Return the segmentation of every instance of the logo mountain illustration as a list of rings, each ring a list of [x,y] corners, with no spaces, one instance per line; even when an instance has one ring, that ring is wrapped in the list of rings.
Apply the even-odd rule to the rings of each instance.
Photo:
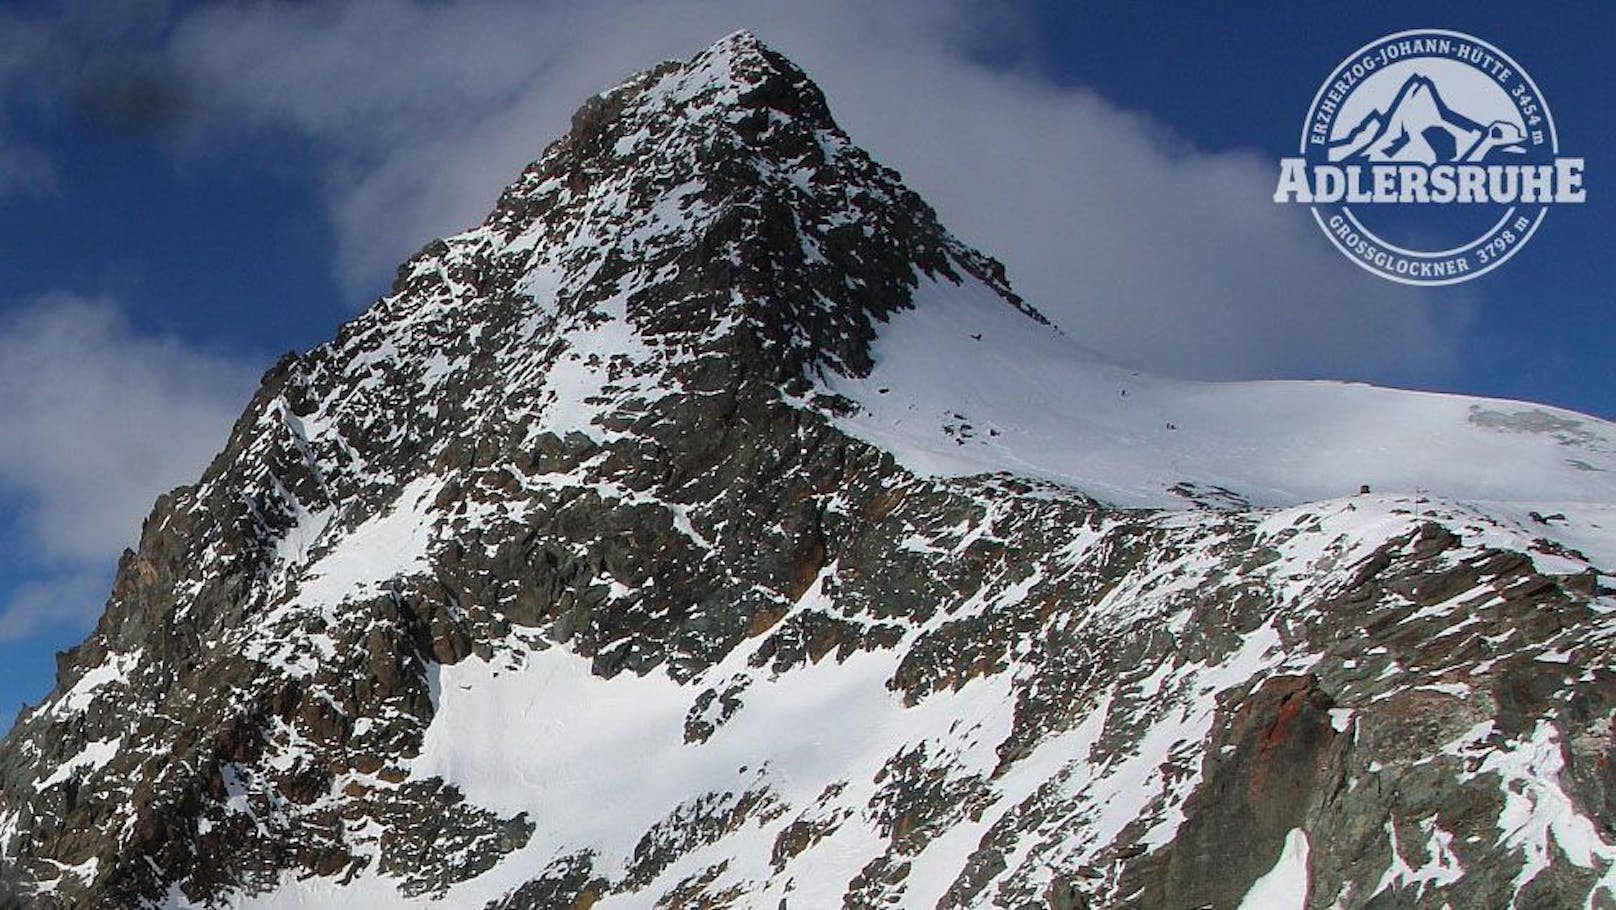
[[[1405,80],[1390,104],[1365,116],[1346,135],[1331,142],[1329,153],[1331,162],[1481,163],[1495,152],[1523,153],[1524,128],[1517,122],[1497,119],[1486,125],[1453,109],[1445,102],[1432,79],[1417,73]]]

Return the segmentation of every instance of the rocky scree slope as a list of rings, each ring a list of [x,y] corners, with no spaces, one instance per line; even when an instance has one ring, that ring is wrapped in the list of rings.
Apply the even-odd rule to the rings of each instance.
[[[684,63],[662,65],[589,102],[476,229],[427,247],[402,267],[394,290],[329,344],[276,365],[201,480],[159,499],[89,641],[61,657],[57,689],[0,743],[0,859],[16,906],[901,907],[1610,907],[1616,899],[1616,790],[1612,787],[1611,496],[1541,509],[1389,493],[1254,507],[1245,492],[1186,481],[1160,491],[1180,508],[1130,508],[1047,472],[920,470],[914,450],[876,444],[918,400],[872,405],[903,390],[858,386],[881,371],[883,339],[937,293],[1050,339],[1060,336],[1010,290],[998,265],[949,236],[923,202],[847,139],[802,71],[743,33]],[[1596,475],[1611,451],[1609,426],[1552,414],[1550,446]],[[999,435],[969,432],[943,413],[953,446],[998,445]]]

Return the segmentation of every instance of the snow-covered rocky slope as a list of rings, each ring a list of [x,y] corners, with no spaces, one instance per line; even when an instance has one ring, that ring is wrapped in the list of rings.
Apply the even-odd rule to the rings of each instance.
[[[0,744],[0,879],[22,907],[1012,907],[1611,907],[1616,900],[1612,645],[1616,551],[1616,428],[1553,408],[1324,383],[1197,384],[1132,374],[1089,355],[1014,295],[997,264],[953,239],[926,205],[838,130],[812,82],[748,34],[592,98],[475,230],[430,245],[401,268],[395,290],[326,345],[275,366],[202,479],[159,500],[90,640],[62,658],[57,689]]]

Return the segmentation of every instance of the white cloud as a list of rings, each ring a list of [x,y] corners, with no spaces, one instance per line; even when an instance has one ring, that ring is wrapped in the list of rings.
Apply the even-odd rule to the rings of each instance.
[[[0,615],[0,642],[23,639],[53,627],[83,628],[92,624],[101,612],[108,595],[110,572],[81,568],[57,573],[43,580],[29,580],[14,587],[6,596]]]
[[[1328,246],[1304,213],[1271,204],[1273,170],[1257,152],[1198,153],[1165,128],[1080,88],[1059,87],[1024,72],[985,69],[966,55],[970,7],[962,3],[892,2],[751,3],[727,0],[664,4],[633,0],[587,5],[470,0],[449,4],[388,0],[370,4],[311,6],[266,3],[205,9],[181,24],[170,47],[173,58],[210,75],[220,92],[213,130],[293,130],[326,154],[329,211],[341,242],[336,267],[352,289],[379,287],[398,261],[424,241],[479,221],[502,186],[564,128],[582,98],[662,59],[686,57],[726,32],[746,26],[803,65],[821,84],[851,135],[904,174],[962,237],[1005,261],[1018,288],[1079,340],[1126,363],[1206,378],[1312,374],[1414,382],[1439,376],[1452,366],[1465,303],[1382,281],[1359,271]],[[1014,21],[1001,18],[995,41],[1023,41]]]
[[[256,371],[176,341],[135,331],[112,304],[56,294],[24,306],[0,322],[0,490],[17,538],[28,542],[10,556],[40,579],[12,590],[0,614],[0,638],[27,632],[50,618],[79,623],[98,612],[105,590],[97,591],[120,548],[133,544],[140,522],[159,493],[197,477],[245,401]]]

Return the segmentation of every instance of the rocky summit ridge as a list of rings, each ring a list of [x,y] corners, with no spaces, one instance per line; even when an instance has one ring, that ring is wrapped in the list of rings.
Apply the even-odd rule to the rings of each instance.
[[[1147,471],[1099,446],[1113,424],[1084,424],[1080,437],[1051,437],[1034,393],[949,385],[1070,342],[1012,291],[1000,266],[948,234],[927,204],[850,141],[807,76],[746,32],[592,98],[474,229],[429,245],[400,268],[394,290],[327,344],[275,365],[200,481],[159,498],[90,638],[60,658],[57,688],[0,742],[0,890],[15,907],[648,907],[1381,908],[1616,907],[1613,648],[1616,432],[1601,421],[1534,406],[1305,384],[1254,384],[1268,416],[1413,412],[1464,449],[1533,468],[1506,475],[1454,464],[1455,490],[1311,493],[1422,461],[1344,451],[1338,476],[1264,472],[1265,434],[1230,449],[1195,414],[1246,414],[1224,400],[1069,354],[1084,377],[1053,393],[1116,407],[1117,383],[1139,382],[1153,451],[1192,446]],[[949,359],[946,375],[894,373],[907,345]]]

